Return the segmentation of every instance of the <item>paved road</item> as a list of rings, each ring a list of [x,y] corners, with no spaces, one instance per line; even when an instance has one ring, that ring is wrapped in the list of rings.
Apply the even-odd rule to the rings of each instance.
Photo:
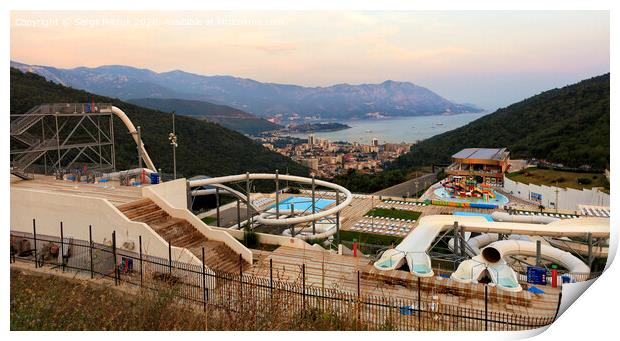
[[[398,197],[407,196],[413,196],[419,191],[428,187],[433,184],[436,180],[436,174],[432,173],[429,173],[393,186],[379,191],[373,194],[375,195],[390,196]]]

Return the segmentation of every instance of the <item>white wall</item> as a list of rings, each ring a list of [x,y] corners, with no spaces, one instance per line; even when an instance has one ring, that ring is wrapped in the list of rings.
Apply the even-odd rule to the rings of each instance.
[[[256,233],[261,244],[265,244],[285,246],[304,249],[312,247],[312,246],[302,239],[264,233]],[[243,240],[244,236],[244,230],[239,230],[220,227],[210,226],[212,228],[229,234],[235,238],[239,240]]]
[[[558,209],[573,211],[578,210],[578,205],[583,204],[587,205],[610,206],[610,198],[609,194],[604,193],[596,189],[588,189],[580,190],[550,186],[520,183],[504,177],[504,190],[514,196],[530,202],[535,202],[530,199],[531,192],[542,195],[542,199],[541,203],[547,208],[556,208],[550,203],[556,203],[556,189],[557,191],[557,201]]]
[[[70,194],[45,192],[29,189],[11,188],[11,230],[29,233],[33,232],[33,219],[36,220],[37,234],[55,236],[60,236],[60,222],[63,221],[63,230],[64,236],[87,241],[89,240],[89,225],[92,225],[93,241],[99,243],[109,243],[112,238],[112,232],[116,231],[117,245],[120,249],[126,241],[132,241],[136,247],[131,251],[138,252],[138,244],[139,236],[142,236],[143,253],[168,259],[168,243],[147,225],[143,223],[131,221],[111,203],[104,199]],[[177,261],[197,264],[201,264],[199,260],[187,250],[182,248],[172,247],[172,258]]]

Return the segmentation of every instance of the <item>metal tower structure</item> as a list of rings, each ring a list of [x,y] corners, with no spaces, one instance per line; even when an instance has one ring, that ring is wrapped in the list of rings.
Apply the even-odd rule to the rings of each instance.
[[[81,168],[86,166],[90,171],[110,171],[115,170],[114,134],[112,105],[104,103],[56,103],[39,105],[22,114],[11,114],[10,137],[11,173],[22,178],[29,178],[28,174],[36,173],[41,174],[57,174],[73,168]]]

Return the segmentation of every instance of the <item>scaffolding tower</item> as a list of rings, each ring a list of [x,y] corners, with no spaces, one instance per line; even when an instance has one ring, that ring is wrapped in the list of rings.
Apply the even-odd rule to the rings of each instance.
[[[90,171],[114,171],[116,167],[115,160],[113,114],[111,104],[101,103],[55,103],[38,105],[23,114],[11,114],[10,132],[11,140],[10,146],[11,168],[11,173],[23,179],[31,178],[30,174],[62,174],[72,169],[85,167]]]

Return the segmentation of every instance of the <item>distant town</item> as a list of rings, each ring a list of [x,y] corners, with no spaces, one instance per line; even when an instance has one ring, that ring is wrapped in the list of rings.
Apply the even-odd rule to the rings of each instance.
[[[408,152],[413,144],[409,143],[389,143],[379,144],[378,138],[373,138],[371,144],[361,144],[357,142],[332,141],[317,138],[314,134],[309,134],[307,140],[288,136],[271,136],[261,137],[257,139],[264,147],[289,157],[311,169],[317,177],[330,178],[342,174],[352,169],[358,171],[372,173],[381,172],[386,164],[395,159],[402,154]]]

